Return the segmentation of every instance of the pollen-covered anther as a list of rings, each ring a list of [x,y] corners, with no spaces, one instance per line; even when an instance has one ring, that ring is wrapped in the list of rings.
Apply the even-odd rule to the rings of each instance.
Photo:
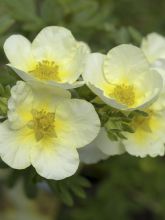
[[[30,128],[34,129],[35,136],[37,141],[39,141],[46,136],[52,137],[56,137],[55,128],[55,113],[47,112],[43,110],[39,111],[33,109],[32,112],[33,119],[34,120],[30,121],[29,126]]]
[[[111,96],[119,102],[128,106],[133,106],[135,102],[135,94],[134,87],[133,85],[121,84],[119,85],[115,85],[114,89],[113,90],[112,94],[110,94]]]
[[[33,70],[29,71],[31,73],[36,77],[40,79],[41,80],[51,80],[60,81],[59,72],[59,66],[53,61],[44,60],[39,62],[38,62]]]

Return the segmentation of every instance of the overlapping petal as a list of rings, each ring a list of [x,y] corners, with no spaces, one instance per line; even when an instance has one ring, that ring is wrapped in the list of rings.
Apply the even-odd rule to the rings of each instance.
[[[71,100],[67,100],[59,105],[56,110],[56,115],[57,131],[58,135],[62,142],[78,148],[82,147],[86,145],[92,141],[97,135],[100,129],[100,121],[96,112],[95,111],[93,105],[84,100],[72,99]],[[63,127],[62,121],[66,121]]]

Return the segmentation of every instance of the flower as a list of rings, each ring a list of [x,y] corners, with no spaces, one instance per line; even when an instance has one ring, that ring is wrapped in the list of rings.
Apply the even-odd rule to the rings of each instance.
[[[84,100],[74,99],[70,99],[70,94],[68,91],[58,88],[53,87],[53,90],[50,86],[38,87],[35,85],[29,85],[22,81],[18,81],[16,85],[11,90],[11,97],[8,103],[8,120],[0,124],[0,155],[3,161],[13,168],[18,169],[24,169],[31,165],[36,169],[37,173],[45,178],[59,180],[65,178],[74,174],[78,167],[79,163],[79,157],[76,149],[84,146],[90,143],[98,134],[100,127],[100,121],[94,108],[91,104]]]
[[[83,72],[85,57],[89,52],[89,48],[85,43],[76,41],[75,39],[69,30],[63,27],[54,26],[50,26],[43,29],[41,31],[35,38],[32,43],[22,35],[12,35],[5,41],[4,46],[4,50],[7,57],[10,63],[9,65],[23,80],[28,81],[32,81],[37,80],[42,83],[50,84],[68,89],[78,87],[84,84],[82,81],[77,81],[82,73]]]
[[[152,69],[155,70],[160,73],[162,77],[164,82],[165,82],[165,37],[164,37],[157,33],[151,33],[146,36],[146,37],[142,39],[141,48],[149,61]]]
[[[139,108],[143,108],[149,105],[156,100],[162,88],[162,84],[163,84],[161,76],[153,70],[151,70],[148,62],[140,48],[138,48],[132,45],[121,45],[116,47],[109,51],[107,55],[105,55],[98,53],[89,54],[86,61],[86,65],[83,77],[85,81],[90,88],[95,93],[107,104],[115,108],[125,110],[131,110]]]
[[[165,122],[164,124],[165,116],[165,108],[162,108],[162,96],[152,105],[148,108],[147,107],[146,111],[149,115],[146,117],[138,115],[134,118],[132,122],[132,126],[135,131],[135,133],[124,133],[124,134],[127,139],[122,141],[125,147],[125,150],[130,154],[136,156],[144,157],[148,155],[152,157],[158,156],[163,156],[165,152],[165,147],[164,145],[165,141],[165,137],[164,133],[165,129]]]
[[[107,159],[110,156],[118,155],[124,153],[125,151],[124,145],[119,141],[112,141],[110,140],[106,131],[105,128],[101,128],[101,129],[98,135],[92,143],[91,143],[87,146],[83,148],[79,149],[80,161],[85,163],[87,164],[91,164],[96,163],[101,160]]]

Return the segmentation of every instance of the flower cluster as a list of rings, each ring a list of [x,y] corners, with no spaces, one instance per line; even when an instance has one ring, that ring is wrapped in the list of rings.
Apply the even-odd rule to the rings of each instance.
[[[32,43],[22,35],[12,35],[4,42],[4,51],[9,61],[9,65],[21,79],[11,89],[7,105],[7,113],[6,118],[0,125],[0,156],[2,160],[14,169],[24,169],[32,165],[38,174],[48,179],[60,180],[73,175],[78,168],[80,161],[86,163],[95,163],[108,157],[126,152],[132,155],[141,157],[150,156],[163,156],[165,152],[165,122],[165,90],[164,86],[165,70],[165,38],[154,33],[143,39],[141,47],[137,47],[130,44],[124,44],[114,47],[106,54],[92,53],[86,43],[77,41],[69,30],[62,27],[53,26],[44,28],[36,37]],[[81,95],[80,89],[86,95]]]

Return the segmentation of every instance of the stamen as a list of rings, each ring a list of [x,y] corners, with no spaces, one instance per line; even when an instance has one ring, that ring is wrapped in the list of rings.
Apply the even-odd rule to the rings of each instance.
[[[60,81],[59,72],[59,66],[53,61],[44,60],[42,61],[37,63],[34,69],[29,71],[31,73],[36,77],[42,80],[49,80]]]
[[[34,129],[36,140],[39,141],[44,137],[47,136],[52,136],[56,137],[55,128],[54,121],[55,123],[55,113],[47,112],[43,110],[39,111],[38,111],[34,109],[32,111],[33,120],[31,122],[30,120],[29,127],[32,129]]]
[[[135,101],[135,96],[134,87],[133,85],[121,84],[119,85],[115,85],[115,86],[112,93],[109,95],[111,96],[119,102],[128,106],[130,106],[134,105]]]

